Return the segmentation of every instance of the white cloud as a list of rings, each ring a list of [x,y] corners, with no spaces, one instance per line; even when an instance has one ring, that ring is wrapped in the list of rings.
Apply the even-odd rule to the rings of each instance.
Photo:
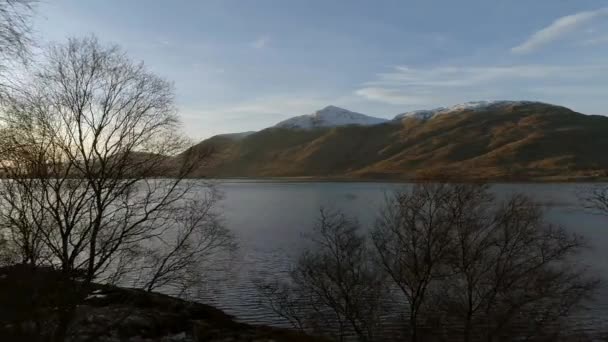
[[[262,49],[266,47],[267,47],[270,42],[270,37],[267,35],[262,35],[249,44],[252,45],[250,46],[256,49]]]
[[[358,96],[367,100],[392,105],[417,106],[413,109],[447,105],[471,100],[522,99],[540,100],[560,103],[560,97],[547,91],[538,91],[557,85],[574,89],[573,93],[581,94],[588,90],[590,94],[597,88],[605,89],[604,81],[608,74],[608,64],[603,65],[522,65],[500,66],[448,66],[425,68],[395,67],[390,72],[380,73],[372,80],[363,84],[354,93]]]
[[[590,22],[599,17],[608,16],[608,8],[603,8],[593,11],[586,11],[558,18],[548,26],[534,33],[525,41],[521,44],[511,49],[511,52],[517,54],[526,54],[532,52],[541,47],[558,40],[571,33],[585,24]]]
[[[397,89],[393,89],[377,87],[366,87],[355,91],[355,94],[370,100],[396,105],[421,105],[429,102],[429,98],[425,96],[410,96]]]
[[[430,87],[441,87],[470,86],[496,79],[507,78],[535,78],[542,77],[566,71],[564,67],[554,66],[532,65],[516,65],[514,66],[464,66],[466,67],[455,66],[428,68],[411,68],[404,66],[397,66],[391,72],[378,74],[376,80],[365,83],[366,86],[373,86],[380,85],[385,86],[395,84],[401,86]],[[575,71],[576,68],[572,67],[569,71]]]

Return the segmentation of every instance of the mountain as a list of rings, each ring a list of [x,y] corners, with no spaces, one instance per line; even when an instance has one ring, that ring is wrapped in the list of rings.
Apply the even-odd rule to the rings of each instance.
[[[281,128],[304,129],[308,129],[334,127],[352,125],[370,126],[388,121],[389,120],[369,116],[359,113],[349,111],[345,109],[334,106],[328,106],[311,114],[296,116],[278,123],[273,127]]]
[[[380,121],[376,124],[336,126],[318,125],[301,126],[277,125],[236,140],[218,136],[203,141],[194,148],[214,149],[215,158],[198,169],[197,174],[215,177],[304,177],[358,179],[381,179],[450,178],[465,180],[503,180],[507,181],[600,179],[608,175],[608,117],[577,113],[567,108],[538,102],[516,101],[470,103],[443,109],[405,113],[388,122]]]
[[[393,120],[400,120],[408,118],[414,118],[422,120],[427,120],[432,118],[437,115],[450,114],[466,111],[476,111],[496,109],[503,107],[531,104],[542,104],[541,102],[527,101],[475,101],[456,105],[449,107],[440,107],[429,110],[418,110],[396,115]]]

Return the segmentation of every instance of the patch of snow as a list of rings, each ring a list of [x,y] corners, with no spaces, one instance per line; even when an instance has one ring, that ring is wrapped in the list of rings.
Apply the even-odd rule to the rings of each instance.
[[[441,107],[429,110],[420,110],[408,112],[395,116],[394,120],[400,120],[406,118],[413,118],[421,120],[428,120],[436,116],[440,115],[466,111],[478,111],[487,109],[496,106],[506,106],[539,103],[534,101],[474,101],[447,107]]]
[[[297,116],[280,122],[273,127],[306,129],[352,125],[370,126],[387,122],[388,120],[380,118],[368,116],[363,114],[354,112],[341,108],[333,106],[329,106],[311,114]]]

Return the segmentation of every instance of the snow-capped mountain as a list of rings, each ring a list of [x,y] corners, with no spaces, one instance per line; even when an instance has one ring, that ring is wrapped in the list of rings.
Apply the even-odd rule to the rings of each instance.
[[[382,120],[330,107],[313,114],[290,119],[278,125],[284,127],[309,127],[359,123],[371,125],[312,130],[294,129],[263,129],[242,139],[207,139],[195,147],[197,151],[215,151],[213,162],[206,162],[196,169],[196,175],[218,178],[300,177],[346,179],[419,180],[421,176],[429,180],[439,177],[458,181],[605,180],[608,175],[608,140],[605,136],[608,131],[608,116],[587,116],[564,107],[536,102],[512,101],[492,101],[467,103],[446,108],[406,113],[405,115],[429,120],[416,122],[398,120],[383,124],[372,124]]]
[[[427,110],[420,110],[403,113],[396,116],[393,120],[400,120],[406,118],[413,118],[421,120],[427,120],[439,115],[454,113],[464,111],[466,110],[477,111],[488,109],[494,107],[501,107],[517,105],[532,104],[541,102],[529,101],[476,101],[472,102],[468,102],[448,107],[443,107]]]
[[[334,106],[328,106],[311,114],[296,116],[277,123],[274,127],[298,129],[306,129],[352,125],[371,126],[391,121],[386,119],[374,117],[359,113],[354,112]],[[532,104],[542,102],[530,101],[480,101],[468,102],[448,107],[440,107],[433,109],[412,111],[396,115],[392,120],[394,122],[398,122],[406,118],[413,118],[425,121],[433,118],[439,115],[457,113],[465,111],[479,111],[496,108],[503,108],[509,106]]]
[[[286,128],[307,129],[327,127],[333,127],[351,125],[369,126],[378,124],[389,121],[386,119],[373,117],[358,113],[334,106],[328,106],[311,114],[297,116],[277,123],[274,127]]]

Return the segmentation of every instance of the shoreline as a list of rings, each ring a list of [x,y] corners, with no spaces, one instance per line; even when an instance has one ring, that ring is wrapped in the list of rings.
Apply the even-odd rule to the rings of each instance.
[[[449,179],[445,180],[433,179],[424,180],[418,179],[369,178],[327,177],[219,177],[215,178],[209,177],[200,177],[196,178],[186,178],[192,180],[200,179],[220,183],[375,183],[398,184],[414,184],[430,182],[475,183],[480,183],[492,185],[507,184],[552,184],[556,185],[565,184],[608,184],[608,178],[591,179],[587,178],[575,179],[557,179],[553,180],[541,179],[517,180],[492,179],[482,180],[469,179],[457,180],[453,180]]]
[[[66,337],[69,341],[77,342],[94,341],[181,341],[185,342],[208,341],[290,341],[316,341],[321,340],[292,329],[283,328],[239,322],[237,318],[214,306],[154,292],[106,284],[92,284],[85,288],[80,286],[76,280],[66,279],[59,271],[49,268],[16,264],[0,267],[0,326],[0,340],[15,341],[39,340],[53,335],[53,329],[60,320],[59,312],[68,312],[68,329]],[[48,328],[41,330],[39,324]]]

